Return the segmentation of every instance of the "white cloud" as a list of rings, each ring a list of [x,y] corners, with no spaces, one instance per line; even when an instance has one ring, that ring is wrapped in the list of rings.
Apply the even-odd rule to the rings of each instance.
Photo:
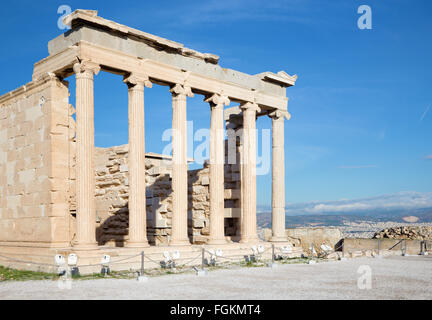
[[[425,156],[425,159],[430,160],[432,160],[432,154],[430,155]]]
[[[316,212],[320,213],[325,212],[338,212],[369,209],[370,205],[363,203],[348,203],[346,204],[318,204],[309,209],[307,209],[307,211],[312,213]]]
[[[317,202],[290,204],[286,206],[286,212],[291,215],[308,214],[352,213],[360,213],[371,212],[369,213],[397,210],[409,210],[427,208],[432,207],[432,192],[424,192],[424,193],[408,191],[374,197],[360,199]]]
[[[352,169],[369,168],[375,168],[378,166],[376,165],[352,165],[350,166],[339,166],[339,168],[344,169]]]
[[[264,2],[259,0],[240,0],[230,1],[208,0],[199,2],[181,1],[173,5],[165,6],[161,9],[156,7],[152,8],[151,13],[146,20],[150,19],[156,21],[166,27],[196,27],[197,25],[208,24],[218,25],[222,28],[228,24],[250,22],[258,23],[267,22],[284,22],[289,21],[294,23],[318,25],[324,23],[327,15],[321,15],[322,22],[304,14],[312,10],[319,13],[322,9],[304,0],[288,0]],[[129,21],[134,20],[138,23],[142,18],[142,11],[126,9],[121,12]]]
[[[430,108],[430,105],[428,105],[422,115],[420,119],[420,122],[423,121],[423,120],[428,112]]]

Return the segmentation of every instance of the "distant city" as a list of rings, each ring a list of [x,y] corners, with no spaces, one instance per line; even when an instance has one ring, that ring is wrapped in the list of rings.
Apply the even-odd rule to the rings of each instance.
[[[378,209],[369,211],[345,212],[329,212],[318,214],[286,214],[286,228],[309,227],[338,227],[343,233],[345,237],[358,237],[369,238],[373,236],[375,232],[387,228],[405,225],[415,226],[432,225],[432,206],[427,208],[382,210]],[[257,216],[257,221],[259,228],[271,228],[271,209],[262,207]]]

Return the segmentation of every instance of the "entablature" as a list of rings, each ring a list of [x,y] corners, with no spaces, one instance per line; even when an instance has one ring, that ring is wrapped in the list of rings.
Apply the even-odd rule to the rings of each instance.
[[[295,84],[297,76],[291,76],[282,71],[277,74],[266,72],[256,75],[251,75],[219,66],[215,55],[198,53],[194,54],[181,44],[165,39],[98,17],[96,11],[86,10],[77,10],[65,18],[65,22],[70,24],[73,29],[49,42],[50,56],[36,63],[34,67],[33,80],[37,79],[47,72],[53,72],[62,79],[73,74],[72,66],[77,62],[87,60],[100,65],[102,70],[126,76],[131,73],[146,76],[154,83],[165,85],[181,84],[192,88],[193,92],[206,95],[215,93],[225,95],[233,102],[253,102],[265,108],[287,110],[286,88]]]

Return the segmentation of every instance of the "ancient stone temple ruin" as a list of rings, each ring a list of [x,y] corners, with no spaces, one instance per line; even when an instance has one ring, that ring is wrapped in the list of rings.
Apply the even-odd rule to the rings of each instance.
[[[284,210],[285,202],[284,169],[284,120],[288,118],[286,88],[294,85],[297,78],[282,71],[276,73],[268,72],[252,75],[220,67],[218,56],[189,49],[179,43],[158,37],[99,17],[96,11],[78,10],[64,18],[71,29],[48,43],[49,56],[34,65],[32,81],[0,97],[0,254],[42,262],[51,262],[53,254],[73,252],[88,262],[97,261],[103,252],[121,256],[142,250],[156,254],[173,247],[183,252],[192,252],[203,245],[242,251],[258,242],[256,222],[256,149],[255,124],[258,117],[267,116],[272,119],[272,242],[286,243]],[[129,144],[108,148],[94,148],[94,111],[93,84],[101,71],[122,75],[129,95]],[[151,90],[152,84],[164,85],[172,96],[172,157],[145,152],[144,91]],[[187,100],[194,95],[201,95],[211,108],[210,157],[202,169],[188,170],[186,135]],[[68,83],[65,79],[71,76],[76,83],[76,106],[70,105]],[[225,140],[223,133],[228,127],[235,137]]]

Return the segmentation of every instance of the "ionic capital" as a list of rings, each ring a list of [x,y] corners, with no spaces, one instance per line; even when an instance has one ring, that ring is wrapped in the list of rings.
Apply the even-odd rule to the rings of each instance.
[[[256,113],[261,111],[261,109],[258,105],[258,104],[250,102],[246,102],[246,103],[240,105],[240,108],[244,111],[252,111],[256,112]]]
[[[82,75],[86,76],[91,76],[96,75],[99,73],[100,69],[100,65],[97,64],[88,60],[85,60],[74,64],[73,68],[74,72],[77,76]]]
[[[289,120],[291,117],[290,113],[288,111],[282,110],[275,110],[273,111],[268,113],[268,116],[274,120],[285,120],[283,119]]]
[[[230,100],[227,96],[218,94],[214,94],[204,99],[204,102],[206,102],[210,103],[210,106],[213,107],[220,107],[227,106],[230,104]]]
[[[182,95],[190,97],[193,97],[194,95],[192,92],[191,87],[179,84],[175,84],[175,85],[171,87],[170,91],[174,97]]]
[[[124,78],[123,82],[127,84],[129,88],[133,87],[137,87],[137,86],[143,89],[144,89],[144,87],[152,88],[152,82],[150,81],[148,76],[144,75],[137,75],[133,73],[128,76]]]

